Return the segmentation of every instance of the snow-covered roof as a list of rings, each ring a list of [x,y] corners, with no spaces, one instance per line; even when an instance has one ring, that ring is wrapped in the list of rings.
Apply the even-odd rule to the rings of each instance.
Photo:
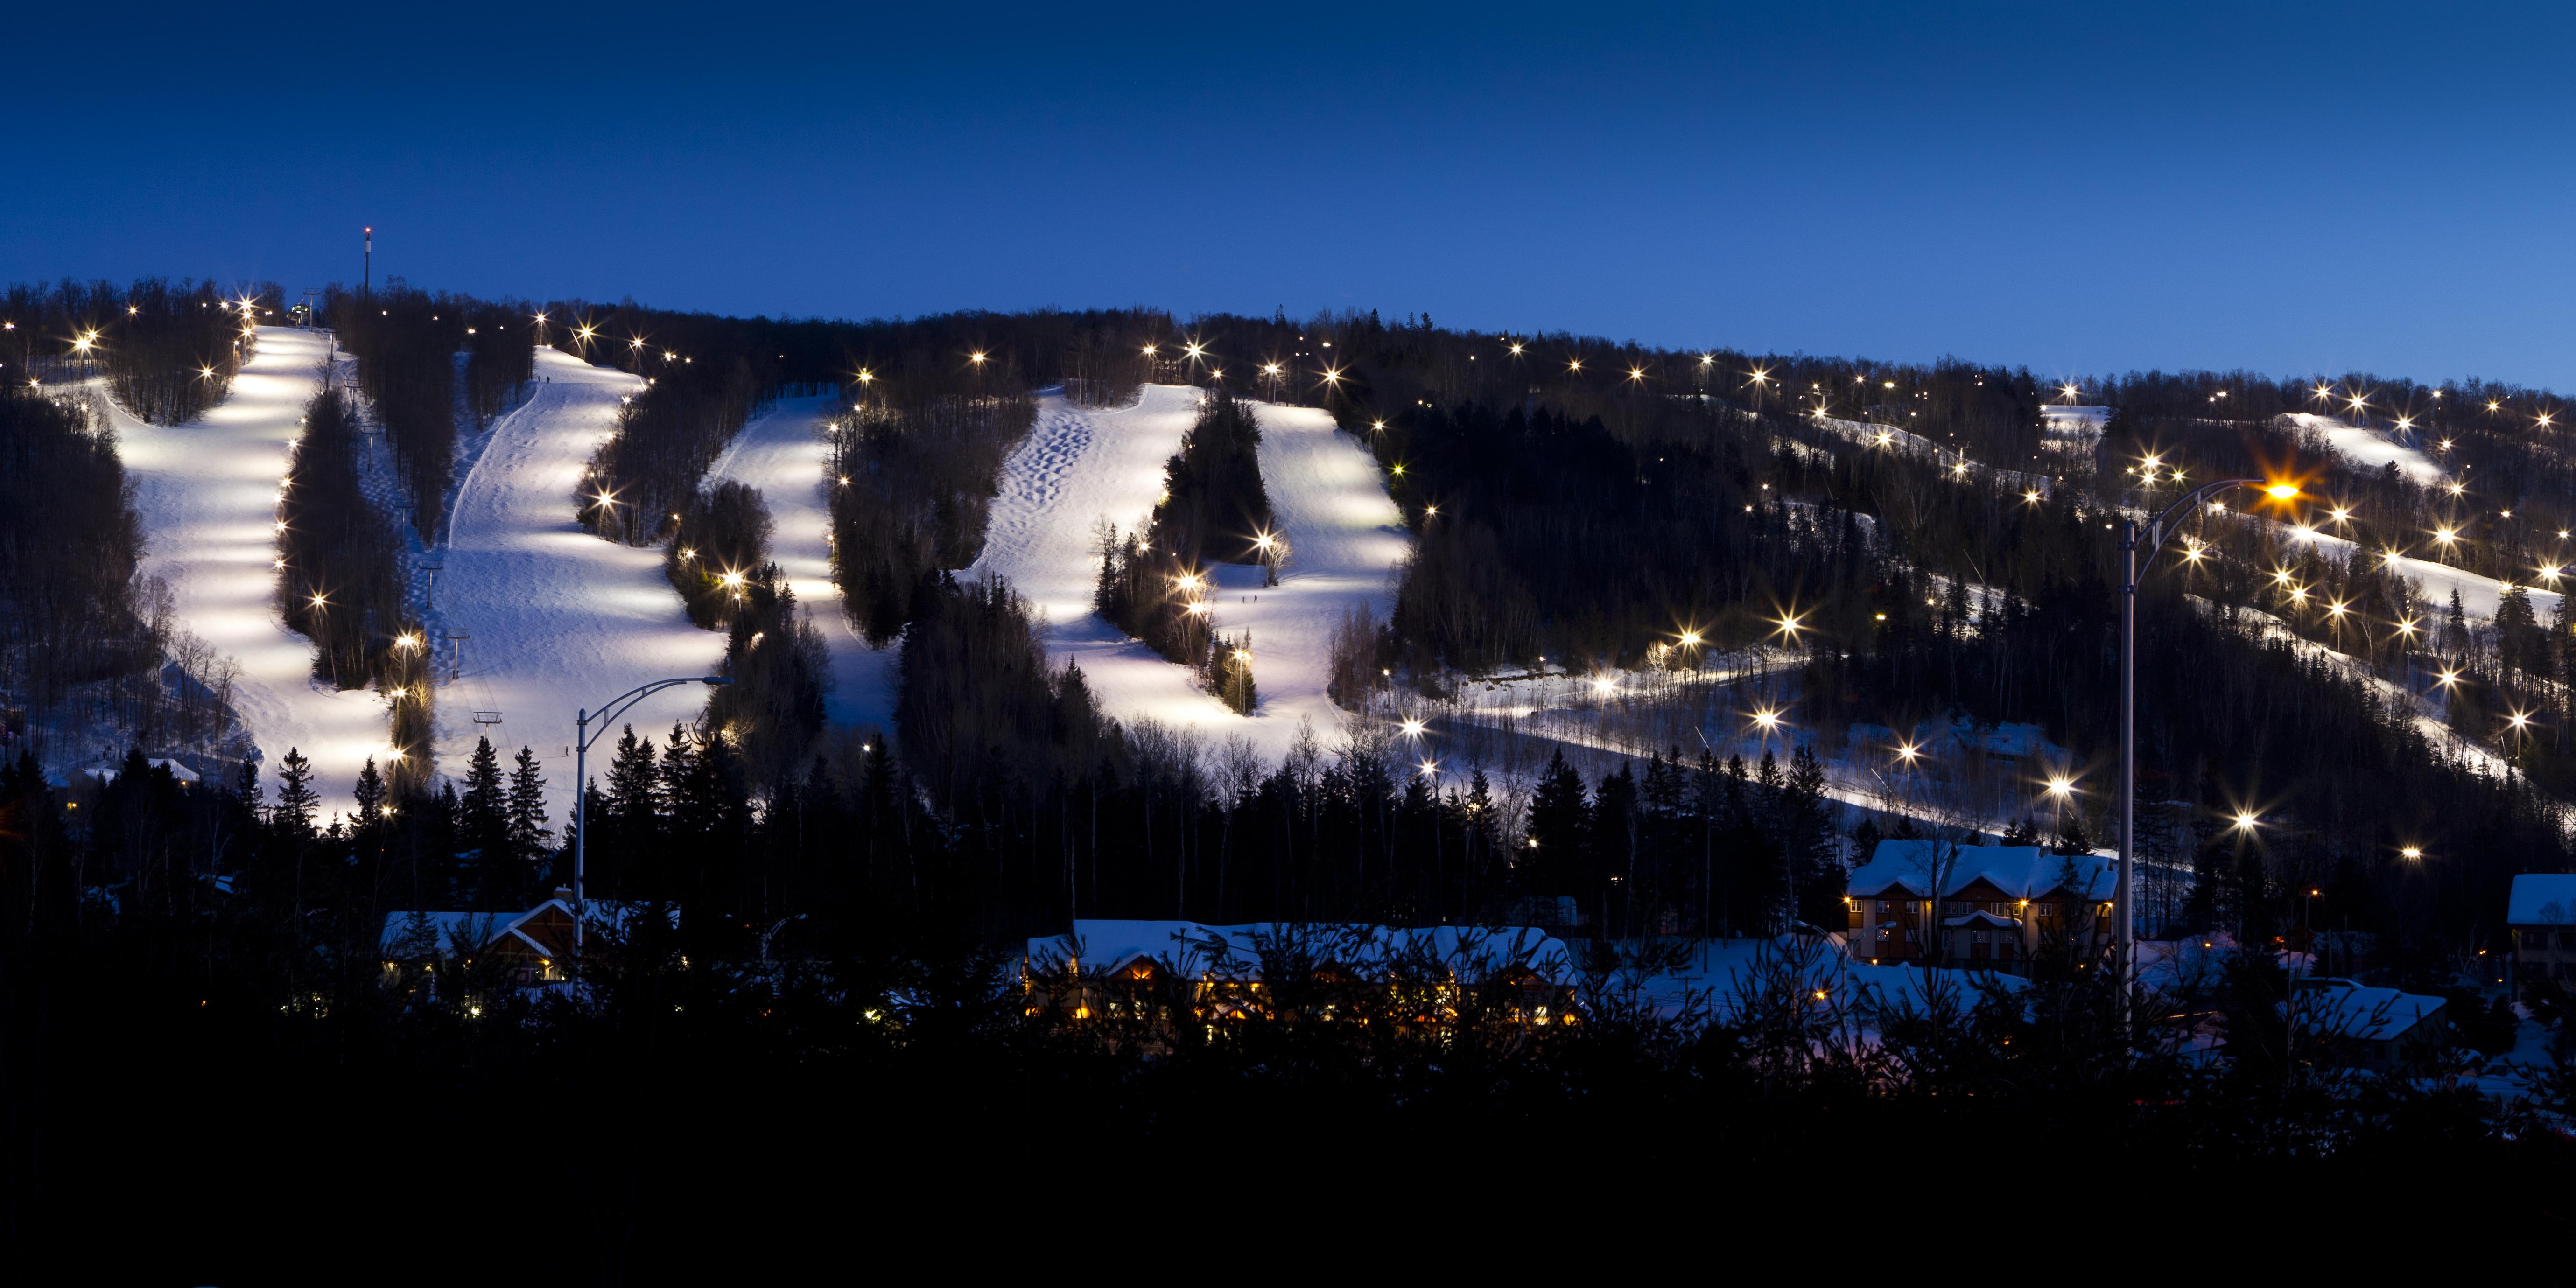
[[[524,913],[490,913],[466,911],[429,911],[424,914],[437,938],[437,951],[447,951],[453,940],[454,932],[461,929],[479,946],[507,937],[517,939],[544,956],[557,950],[521,929],[551,909],[572,917],[573,911],[566,897],[546,899]],[[619,931],[627,928],[644,904],[589,899],[589,925]],[[414,912],[408,910],[385,913],[381,946],[390,952],[408,928]],[[678,924],[674,911],[672,924]]]
[[[1882,840],[1868,862],[1851,872],[1846,892],[1855,897],[1875,897],[1894,888],[1915,896],[1925,895],[1939,867],[1947,868],[1939,895],[1947,898],[1982,880],[2011,899],[2036,899],[2063,888],[2081,899],[2109,898],[2116,884],[2111,865],[2099,855],[2059,856],[2034,846],[1976,846],[1924,839],[1896,840]]]
[[[2376,1041],[2399,1037],[2442,1009],[2446,1000],[2437,996],[2409,994],[2394,988],[2360,986],[2351,980],[2331,978],[2314,981],[2308,994],[2322,1004],[2315,1020],[2327,1031],[2353,1040]]]
[[[149,766],[156,769],[167,769],[177,783],[192,784],[201,781],[201,775],[176,760],[164,758],[153,758],[146,761]],[[92,768],[82,771],[88,776],[104,784],[113,782],[121,772],[120,768]]]
[[[1550,981],[1571,982],[1577,970],[1567,945],[1542,931],[1521,927],[1449,926],[1406,928],[1337,923],[1268,922],[1221,926],[1174,920],[1077,920],[1070,935],[1034,937],[1027,944],[1027,961],[1034,970],[1073,969],[1087,975],[1116,973],[1142,961],[1177,975],[1247,982],[1260,979],[1264,957],[1303,956],[1321,963],[1381,970],[1406,961],[1471,975],[1523,964]]]
[[[2020,923],[1979,909],[1975,912],[1945,919],[1941,922],[1945,927],[1956,928],[1974,927],[1989,928],[2018,929]]]
[[[2513,877],[2508,906],[2508,923],[2512,925],[2576,925],[2576,874],[2524,873]]]
[[[404,910],[385,913],[380,945],[382,950],[391,953],[409,930],[415,916],[426,917],[428,929],[436,937],[432,951],[445,953],[461,931],[477,944],[487,941],[505,919],[502,915],[467,911],[418,911]]]

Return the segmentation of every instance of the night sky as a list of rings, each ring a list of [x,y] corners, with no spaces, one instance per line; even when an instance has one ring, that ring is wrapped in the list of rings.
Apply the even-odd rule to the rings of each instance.
[[[1004,6],[952,2],[876,12],[850,5],[198,6],[191,14],[60,4],[10,13],[14,162],[0,185],[0,279],[209,275],[311,286],[358,277],[359,225],[377,226],[376,274],[475,294],[634,299],[670,308],[861,317],[980,308],[1154,304],[1177,311],[1370,308],[1471,328],[1565,329],[1656,344],[2023,363],[2048,376],[2183,365],[2576,384],[2568,340],[2571,189],[2570,11],[2219,5],[1612,7]]]

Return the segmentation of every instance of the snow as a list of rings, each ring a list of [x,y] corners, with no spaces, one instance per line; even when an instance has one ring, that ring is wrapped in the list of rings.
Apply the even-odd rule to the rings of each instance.
[[[2043,429],[2053,438],[2080,438],[2101,433],[2110,418],[2112,409],[2106,406],[2046,405],[2041,408]]]
[[[2511,886],[2507,921],[2511,925],[2576,925],[2576,874],[2525,873],[2514,876]]]
[[[2433,485],[2445,478],[2442,469],[2420,451],[2395,439],[2386,431],[2347,424],[2333,417],[2304,413],[2291,413],[2288,418],[2300,429],[2316,432],[2339,454],[2375,470],[2394,462],[2404,475],[2420,485]]]
[[[1272,922],[1217,926],[1179,920],[1076,919],[1069,934],[1029,939],[1023,966],[1039,972],[1074,971],[1093,976],[1114,974],[1136,963],[1159,966],[1182,978],[1212,976],[1231,981],[1260,980],[1264,948],[1365,968],[1397,960],[1433,960],[1471,978],[1502,968],[1524,966],[1557,983],[1571,983],[1579,971],[1567,945],[1540,929],[1507,926],[1398,928],[1363,924]]]
[[[871,649],[850,622],[840,590],[831,575],[828,439],[821,425],[835,400],[828,396],[782,401],[774,410],[748,424],[709,472],[707,484],[730,479],[760,489],[774,524],[771,551],[801,606],[824,639],[831,658],[832,688],[826,699],[826,720],[835,725],[890,727],[895,703],[897,648]]]
[[[2061,876],[2070,857],[2053,855],[2036,846],[1958,846],[1948,858],[1951,866],[1939,895],[1946,899],[1981,879],[2011,899],[2033,899],[2062,888]],[[1933,847],[1944,843],[1927,840],[1881,840],[1869,861],[1852,871],[1847,888],[1854,897],[1875,897],[1892,888],[1903,888],[1919,896],[1939,857]],[[2069,892],[2080,898],[2106,898],[2115,880],[2099,855],[2070,856],[2083,886]]]
[[[457,493],[430,623],[434,639],[451,629],[466,631],[461,679],[447,683],[444,647],[436,714],[441,768],[460,776],[478,735],[488,732],[505,759],[521,745],[532,746],[543,761],[551,815],[559,833],[572,801],[575,709],[596,706],[653,679],[711,674],[723,655],[724,635],[693,627],[661,570],[660,551],[601,540],[579,529],[571,497],[594,449],[613,432],[620,396],[641,386],[636,377],[540,347],[530,398],[497,422]],[[642,735],[694,717],[705,702],[705,689],[683,685],[648,698],[625,717]],[[487,728],[474,721],[476,711],[499,713],[500,722]]]
[[[1243,736],[1269,759],[1287,753],[1305,721],[1326,737],[1342,716],[1325,695],[1331,630],[1352,604],[1364,604],[1383,622],[1392,608],[1391,572],[1411,547],[1369,454],[1337,433],[1327,412],[1257,404],[1263,437],[1258,457],[1278,528],[1293,551],[1278,586],[1264,589],[1259,567],[1218,565],[1210,598],[1216,630],[1229,638],[1249,630],[1261,703],[1253,717],[1238,716],[1198,685],[1195,677],[1109,625],[1091,608],[1098,570],[1093,524],[1104,515],[1125,533],[1145,523],[1161,491],[1163,466],[1196,416],[1200,392],[1189,387],[1149,386],[1132,408],[1094,411],[1047,395],[1028,439],[1006,462],[982,557],[966,575],[1000,574],[1045,617],[1051,660],[1078,663],[1103,710],[1123,720],[1145,717],[1218,737]]]
[[[320,370],[334,349],[326,335],[292,328],[261,327],[255,352],[235,377],[229,397],[198,420],[175,426],[147,426],[106,400],[148,546],[141,572],[168,582],[186,628],[241,664],[233,702],[264,761],[264,775],[273,794],[275,766],[291,748],[311,761],[323,812],[353,811],[355,779],[368,757],[385,763],[393,753],[388,706],[369,691],[339,692],[312,679],[313,647],[308,640],[285,629],[273,605],[277,492],[306,406],[319,390]]]
[[[2492,620],[2497,612],[2506,582],[2429,560],[2399,554],[2394,561],[2395,570],[2416,586],[2423,604],[2436,614],[2446,611],[2450,592],[2458,591],[2465,615],[2480,620]],[[2339,557],[2348,560],[2361,550],[2357,542],[2310,528],[2291,526],[2287,534],[2292,541],[2336,552]],[[2524,584],[2536,616],[2546,623],[2559,606],[2562,593]],[[2384,557],[2374,551],[2370,558]]]

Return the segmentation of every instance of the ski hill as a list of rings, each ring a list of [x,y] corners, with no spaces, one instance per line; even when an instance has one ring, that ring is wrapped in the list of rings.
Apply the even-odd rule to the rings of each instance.
[[[1369,453],[1338,435],[1328,412],[1256,403],[1262,434],[1259,461],[1278,527],[1293,551],[1278,586],[1264,589],[1259,567],[1217,565],[1210,599],[1217,631],[1230,637],[1249,630],[1260,703],[1254,716],[1238,716],[1199,686],[1194,676],[1108,624],[1092,608],[1099,567],[1094,524],[1103,517],[1126,533],[1146,522],[1162,490],[1163,468],[1198,413],[1200,392],[1186,386],[1148,386],[1134,407],[1081,409],[1052,394],[1042,400],[1035,427],[1005,465],[982,556],[963,576],[1001,575],[1043,616],[1051,660],[1078,664],[1102,709],[1123,720],[1149,718],[1218,739],[1242,737],[1266,758],[1285,754],[1309,721],[1320,739],[1330,741],[1342,716],[1325,695],[1331,631],[1351,606],[1364,605],[1382,622],[1391,608],[1391,574],[1410,549],[1399,511],[1384,491]]]
[[[572,498],[593,452],[614,431],[621,397],[642,386],[637,377],[540,347],[530,397],[497,422],[457,493],[429,619],[440,662],[437,707],[439,771],[461,778],[477,737],[488,734],[506,758],[526,744],[543,759],[550,810],[559,829],[569,812],[574,784],[572,747],[577,709],[598,707],[637,685],[667,677],[710,675],[723,656],[724,635],[693,627],[662,571],[660,550],[600,540],[577,525]],[[707,691],[692,684],[649,697],[624,718],[641,733],[665,734],[672,723],[695,720]]]
[[[324,816],[354,809],[353,784],[368,757],[385,764],[392,755],[387,704],[371,691],[339,691],[312,678],[314,646],[284,626],[274,605],[277,502],[306,406],[317,393],[334,348],[326,334],[285,327],[260,327],[254,354],[235,377],[228,398],[197,420],[169,427],[144,424],[103,396],[97,399],[116,432],[147,543],[142,572],[170,585],[182,625],[240,664],[232,701],[262,759],[262,779],[273,794],[275,767],[291,748],[311,762]],[[99,750],[121,757],[121,747]]]
[[[829,724],[889,729],[895,702],[897,646],[871,649],[852,625],[831,570],[829,448],[822,422],[837,402],[829,396],[781,401],[774,410],[748,423],[710,471],[706,482],[737,481],[760,490],[773,521],[771,558],[779,564],[803,612],[815,625],[830,652],[832,687],[825,700]]]

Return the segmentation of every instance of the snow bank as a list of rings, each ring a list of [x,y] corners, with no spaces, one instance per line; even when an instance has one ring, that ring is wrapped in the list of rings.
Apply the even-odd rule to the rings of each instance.
[[[708,484],[729,479],[760,489],[774,522],[772,557],[781,567],[803,611],[814,621],[830,652],[833,689],[827,697],[826,716],[832,724],[890,727],[895,699],[897,648],[871,649],[850,622],[841,593],[830,572],[829,445],[821,423],[835,400],[822,397],[784,401],[773,411],[746,426],[708,474]]]
[[[285,628],[273,606],[276,514],[280,481],[333,345],[323,333],[262,326],[255,353],[236,376],[229,397],[198,420],[171,427],[144,424],[108,403],[148,545],[142,571],[168,581],[184,626],[242,665],[233,701],[263,759],[263,778],[274,795],[276,765],[291,748],[310,760],[325,813],[352,811],[354,781],[366,759],[390,760],[390,710],[370,691],[341,692],[312,680],[313,646]]]
[[[660,551],[603,541],[579,529],[570,499],[594,449],[613,432],[620,396],[641,386],[636,377],[540,347],[536,363],[537,383],[527,401],[497,422],[457,493],[430,623],[439,650],[438,743],[442,771],[461,776],[478,734],[488,733],[504,756],[531,745],[543,760],[550,806],[558,832],[570,811],[576,708],[595,707],[648,680],[709,674],[722,658],[724,636],[692,627],[660,568]],[[661,731],[703,709],[705,689],[686,685],[651,697],[625,717],[642,733]],[[450,630],[464,630],[461,679],[447,682]],[[477,711],[498,715],[495,725],[476,724]],[[593,759],[592,777],[604,774],[604,757]]]
[[[1383,621],[1392,607],[1391,571],[1410,546],[1366,451],[1336,434],[1329,416],[1320,410],[1259,405],[1261,469],[1278,525],[1293,553],[1278,587],[1263,589],[1259,567],[1218,566],[1210,599],[1217,631],[1230,637],[1249,629],[1261,704],[1253,717],[1238,716],[1198,686],[1194,676],[1103,621],[1091,607],[1098,569],[1092,526],[1104,516],[1126,533],[1146,521],[1161,491],[1163,466],[1198,413],[1197,389],[1154,385],[1131,408],[1103,411],[1075,407],[1056,396],[1044,397],[1032,434],[1006,463],[983,555],[965,575],[1001,574],[1047,619],[1050,657],[1079,664],[1103,709],[1122,719],[1149,717],[1217,737],[1244,736],[1265,756],[1276,758],[1292,746],[1302,718],[1329,740],[1340,716],[1324,693],[1332,627],[1353,604],[1365,604]]]

